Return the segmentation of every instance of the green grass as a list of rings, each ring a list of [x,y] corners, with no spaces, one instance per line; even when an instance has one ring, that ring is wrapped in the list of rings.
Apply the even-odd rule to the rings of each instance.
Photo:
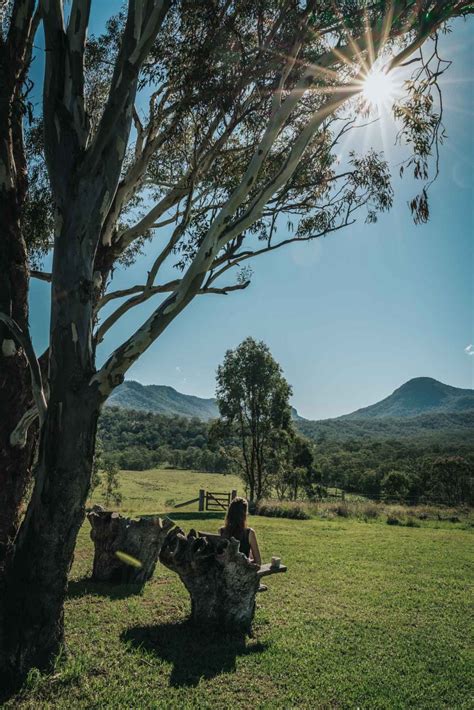
[[[472,531],[458,526],[410,528],[386,525],[383,518],[370,523],[337,517],[298,521],[257,517],[250,519],[258,534],[265,559],[277,553],[289,567],[288,573],[268,578],[269,592],[259,595],[253,637],[243,645],[230,637],[196,633],[184,623],[190,607],[186,591],[175,575],[160,566],[141,596],[127,595],[127,589],[94,584],[89,581],[93,551],[87,522],[80,533],[66,608],[66,624],[69,653],[49,676],[32,673],[23,692],[8,703],[7,708],[337,708],[431,708],[473,708],[472,661]],[[154,512],[165,509],[167,499],[185,500],[201,487],[224,492],[240,485],[230,477],[179,471],[123,473],[124,510]],[[221,520],[188,513],[178,521],[181,526],[217,530]]]
[[[242,482],[237,476],[207,473],[199,473],[194,471],[167,469],[155,469],[144,471],[123,471],[120,475],[120,489],[124,499],[120,508],[121,512],[128,515],[137,513],[146,514],[157,512],[171,512],[174,505],[197,497],[201,488],[213,492],[226,493],[235,488],[239,494],[243,495]],[[94,493],[91,502],[104,505],[99,487]],[[186,512],[197,511],[197,503],[178,509]]]

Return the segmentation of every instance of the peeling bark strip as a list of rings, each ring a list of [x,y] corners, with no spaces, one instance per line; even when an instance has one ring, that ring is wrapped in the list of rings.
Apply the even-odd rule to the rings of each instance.
[[[191,596],[191,620],[197,625],[233,632],[250,633],[255,611],[255,601],[261,577],[277,572],[286,572],[286,566],[273,570],[267,565],[262,568],[249,561],[247,557],[239,552],[239,542],[233,538],[229,540],[218,536],[201,533],[199,537],[193,529],[186,536],[181,529],[175,528],[169,532],[160,552],[160,561],[168,568],[177,573]]]
[[[92,575],[94,580],[101,582],[107,582],[121,584],[137,584],[142,585],[151,578],[154,572],[162,545],[170,529],[174,524],[170,519],[162,519],[156,516],[135,520],[124,518],[118,513],[105,511],[99,506],[95,506],[87,516],[92,528],[91,535],[95,549]],[[124,553],[141,562],[141,567],[135,567],[125,563],[117,556],[117,552]]]
[[[46,398],[43,389],[41,372],[40,367],[35,355],[28,331],[23,332],[13,319],[0,312],[0,323],[4,323],[10,330],[15,339],[24,351],[30,368],[33,394],[37,411],[39,416],[40,426],[44,421],[47,408]],[[14,356],[15,350],[12,354]]]

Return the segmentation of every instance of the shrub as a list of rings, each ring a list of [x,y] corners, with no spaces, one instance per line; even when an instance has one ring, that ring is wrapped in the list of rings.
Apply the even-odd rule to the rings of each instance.
[[[401,522],[396,516],[392,515],[388,515],[387,518],[386,523],[389,525],[399,525],[402,523]]]
[[[349,517],[350,512],[348,507],[346,503],[338,503],[335,508],[334,511],[338,516],[347,518],[348,517]]]
[[[377,506],[373,504],[367,504],[363,509],[362,511],[364,519],[368,520],[369,519],[374,519],[378,518],[379,514],[379,510]]]
[[[409,517],[406,522],[406,527],[412,527],[412,528],[416,527],[420,527],[420,526],[419,522],[414,519],[413,517]]]
[[[293,519],[304,520],[310,519],[310,517],[306,511],[302,507],[297,505],[293,506],[289,506],[266,504],[259,504],[255,510],[255,514],[267,517],[276,517]]]

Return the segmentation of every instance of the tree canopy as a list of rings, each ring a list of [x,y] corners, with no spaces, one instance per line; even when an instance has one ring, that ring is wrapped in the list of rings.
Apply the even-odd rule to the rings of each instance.
[[[216,392],[217,402],[222,420],[222,433],[236,436],[241,450],[242,462],[241,473],[251,501],[261,499],[272,487],[272,462],[275,457],[274,453],[282,448],[281,439],[291,437],[291,411],[289,403],[291,388],[283,376],[281,368],[272,356],[267,345],[248,336],[235,350],[227,350],[223,364],[218,367]]]

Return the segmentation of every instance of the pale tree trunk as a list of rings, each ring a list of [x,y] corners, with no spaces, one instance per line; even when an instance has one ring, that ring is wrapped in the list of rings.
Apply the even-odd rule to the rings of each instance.
[[[38,482],[27,516],[20,530],[13,555],[7,562],[4,593],[3,670],[9,677],[22,677],[30,667],[47,668],[51,659],[59,650],[63,641],[63,603],[77,535],[84,518],[85,504],[89,489],[93,457],[98,409],[87,391],[74,392],[69,389],[60,400],[51,403],[42,438],[39,464],[36,475]]]
[[[90,486],[97,422],[102,401],[124,375],[105,376],[103,393],[93,379],[95,372],[95,350],[93,334],[95,290],[93,263],[105,217],[117,188],[130,130],[139,69],[150,48],[168,6],[168,2],[140,1],[141,13],[131,4],[107,104],[97,134],[90,140],[88,119],[84,110],[83,83],[83,58],[90,2],[74,0],[67,29],[58,4],[43,2],[41,6],[47,47],[43,112],[45,129],[45,152],[57,213],[52,279],[52,297],[48,378],[49,400],[41,432],[33,495],[13,549],[6,562],[1,604],[0,635],[0,674],[7,683],[24,678],[31,667],[49,668],[62,645],[64,636],[63,606],[77,535],[85,515],[85,505]]]
[[[13,549],[5,564],[0,637],[0,674],[9,684],[23,678],[31,667],[48,668],[63,643],[64,633],[63,604],[78,531],[84,519],[86,499],[89,491],[100,402],[95,389],[88,386],[94,371],[92,340],[92,279],[88,277],[86,260],[80,254],[81,241],[68,239],[64,234],[57,241],[55,258],[62,259],[63,268],[53,278],[53,297],[50,351],[49,401],[46,419],[42,429],[33,495]],[[72,219],[65,227],[66,234],[74,224]]]
[[[96,390],[89,384],[94,371],[94,355],[92,343],[92,319],[93,291],[90,270],[91,257],[87,253],[90,230],[99,229],[91,214],[87,215],[86,205],[91,204],[89,190],[78,184],[76,194],[79,198],[63,214],[61,229],[56,238],[55,264],[61,263],[61,269],[53,268],[49,377],[49,399],[46,417],[41,434],[33,495],[12,552],[5,565],[3,597],[3,624],[0,641],[0,667],[8,680],[21,679],[31,667],[47,668],[63,643],[63,604],[77,535],[85,514],[85,505],[90,485],[97,424],[101,403]],[[96,189],[92,180],[89,189]]]

